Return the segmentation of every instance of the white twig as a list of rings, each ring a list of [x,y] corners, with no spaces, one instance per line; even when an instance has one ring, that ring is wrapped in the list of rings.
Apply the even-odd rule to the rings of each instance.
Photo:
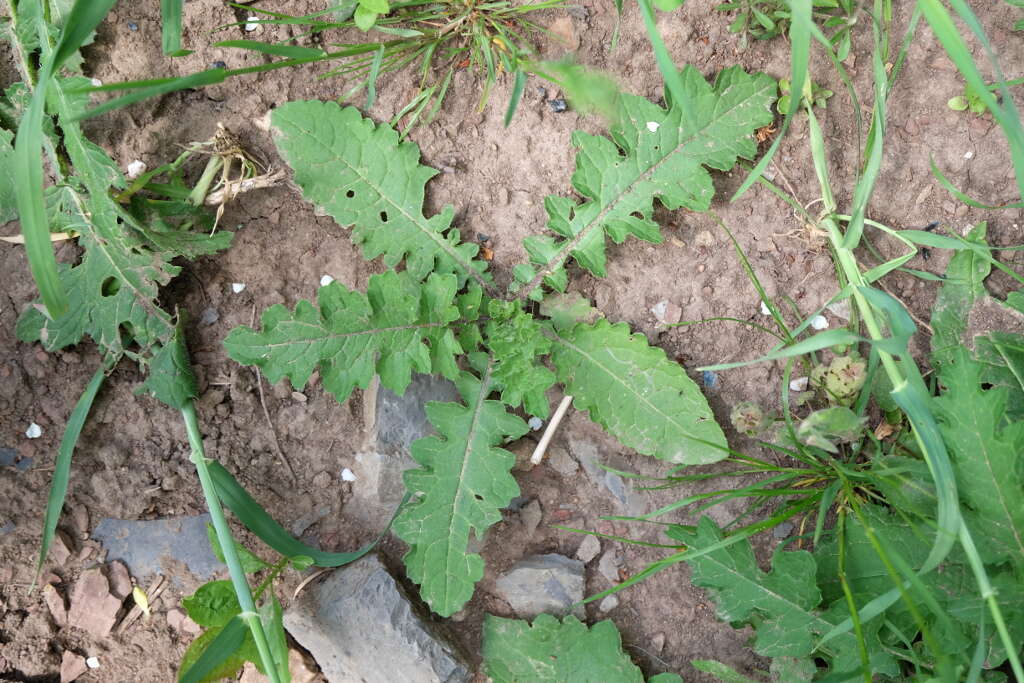
[[[540,463],[554,434],[563,418],[573,398],[570,394],[563,397],[563,398],[551,419],[540,441],[536,447],[531,457],[531,463],[535,465]]]

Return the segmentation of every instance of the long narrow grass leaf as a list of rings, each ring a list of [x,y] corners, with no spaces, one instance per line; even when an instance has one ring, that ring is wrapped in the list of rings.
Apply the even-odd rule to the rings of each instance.
[[[161,0],[162,44],[163,53],[167,56],[176,57],[188,55],[192,51],[182,49],[182,16],[184,0]]]
[[[40,571],[46,558],[56,530],[68,489],[72,456],[86,419],[106,375],[107,367],[100,367],[94,374],[89,383],[77,402],[69,418],[58,450],[43,523],[43,531],[36,573]]]

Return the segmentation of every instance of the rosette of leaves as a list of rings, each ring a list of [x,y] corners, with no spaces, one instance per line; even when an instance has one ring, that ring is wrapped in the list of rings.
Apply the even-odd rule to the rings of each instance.
[[[418,163],[418,149],[387,125],[376,125],[354,109],[319,101],[292,102],[275,109],[270,120],[277,144],[305,197],[346,227],[367,258],[382,256],[386,266],[405,269],[371,276],[366,293],[352,291],[337,281],[320,288],[316,304],[302,300],[292,311],[276,305],[264,313],[259,328],[236,327],[224,342],[229,355],[239,362],[259,366],[271,381],[287,378],[299,388],[319,369],[325,388],[341,401],[379,375],[382,385],[401,394],[415,371],[436,373],[456,382],[461,403],[429,403],[425,410],[438,435],[416,441],[410,450],[419,467],[404,473],[405,485],[414,500],[395,518],[394,532],[411,546],[405,562],[425,601],[439,615],[449,616],[466,604],[484,570],[482,557],[468,550],[471,537],[480,538],[520,491],[510,471],[515,458],[500,446],[528,431],[526,424],[512,409],[546,417],[550,408],[546,392],[558,381],[590,417],[630,448],[675,464],[707,464],[727,456],[726,440],[701,392],[684,370],[623,323],[610,324],[585,303],[554,295],[541,304],[548,317],[534,314],[526,298],[543,299],[542,284],[564,291],[568,277],[564,263],[571,257],[597,275],[603,275],[605,233],[620,243],[629,233],[655,242],[661,235],[651,216],[655,196],[668,207],[708,208],[713,190],[707,167],[723,170],[756,151],[752,131],[770,121],[776,83],[769,77],[727,68],[712,86],[689,66],[683,72],[688,100],[663,109],[639,97],[622,96],[619,123],[610,138],[575,134],[580,151],[573,183],[585,200],[548,196],[549,227],[560,237],[531,238],[525,242],[533,265],[517,266],[514,296],[501,298],[475,244],[463,243],[450,206],[429,217],[423,212],[424,185],[436,172]]]

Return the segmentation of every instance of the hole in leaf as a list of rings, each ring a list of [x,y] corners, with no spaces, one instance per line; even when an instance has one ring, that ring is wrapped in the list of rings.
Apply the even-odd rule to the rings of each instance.
[[[111,276],[104,279],[101,285],[101,294],[105,297],[115,296],[119,291],[121,284],[115,277]]]
[[[386,211],[381,211],[380,214],[380,218],[382,222],[388,222],[388,215]]]
[[[351,189],[346,192],[346,197],[351,199],[355,196],[355,192]]]
[[[484,499],[481,495],[477,494],[474,494],[475,499],[479,501],[483,501]]]

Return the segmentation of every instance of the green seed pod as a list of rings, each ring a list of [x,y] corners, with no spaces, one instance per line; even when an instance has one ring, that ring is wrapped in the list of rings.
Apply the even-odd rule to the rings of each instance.
[[[765,424],[766,420],[764,413],[760,406],[755,403],[747,401],[737,404],[731,412],[730,419],[735,429],[744,434],[750,436],[754,436],[762,430]]]
[[[859,356],[853,355],[836,357],[832,360],[825,378],[825,388],[831,400],[841,405],[851,405],[864,385],[866,378],[867,363]]]

